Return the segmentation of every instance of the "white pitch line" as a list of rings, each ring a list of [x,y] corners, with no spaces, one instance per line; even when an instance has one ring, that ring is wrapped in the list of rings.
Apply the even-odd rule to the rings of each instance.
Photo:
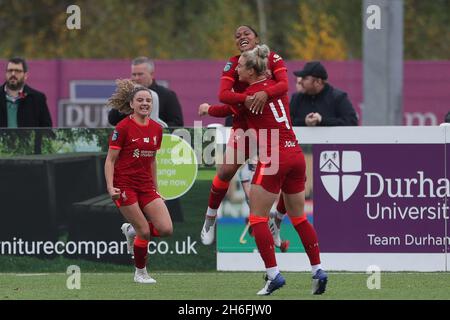
[[[31,276],[47,276],[51,274],[48,273],[17,273],[13,275],[18,276],[24,276],[22,277]],[[5,275],[8,273],[3,274]]]
[[[226,276],[231,275],[237,273],[259,273],[264,272],[252,271],[237,271],[235,272],[231,271],[229,272],[200,272],[196,273],[190,272],[183,273],[157,272],[151,272],[151,274],[156,274],[162,276],[195,276],[201,274],[213,274],[216,276],[221,275]],[[53,273],[0,273],[0,276],[16,276],[20,277],[33,276],[39,276],[62,275],[67,275],[66,273],[57,272]],[[396,272],[382,271],[381,274],[389,275],[390,274],[394,275],[409,274],[431,275],[440,274],[450,274],[449,272]],[[98,276],[108,276],[128,274],[133,272],[112,272],[108,273],[88,272],[81,272],[82,274]],[[343,276],[350,275],[367,275],[367,272],[328,272],[327,270],[327,274],[336,276],[343,275]],[[284,274],[309,274],[310,272],[303,271],[301,272],[295,272],[289,271]]]

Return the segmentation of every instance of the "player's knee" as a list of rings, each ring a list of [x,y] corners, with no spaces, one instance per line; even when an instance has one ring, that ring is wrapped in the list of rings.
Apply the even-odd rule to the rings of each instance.
[[[151,239],[151,235],[150,231],[148,231],[141,234],[138,234],[140,238],[144,239],[148,241],[152,240]]]
[[[138,228],[136,229],[136,233],[138,237],[145,240],[150,241],[151,237],[151,233],[149,228],[142,227],[144,228]]]
[[[164,226],[159,228],[158,231],[161,237],[168,237],[172,235],[173,233],[173,229],[172,225],[168,226]]]

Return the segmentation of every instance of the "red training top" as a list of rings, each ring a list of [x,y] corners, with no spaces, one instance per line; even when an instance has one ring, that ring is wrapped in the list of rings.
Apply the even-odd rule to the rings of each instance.
[[[244,107],[241,108],[239,105],[244,103],[247,96],[244,92],[248,86],[248,84],[240,81],[236,69],[240,55],[237,55],[230,58],[225,66],[220,80],[219,99],[221,102],[232,106],[230,110],[221,106],[212,106],[208,112],[209,115],[219,117],[234,114],[233,123],[233,128],[240,128],[239,124],[245,125],[245,120],[238,116]],[[287,68],[281,56],[271,51],[268,58],[268,71],[270,72],[270,76],[276,81],[276,85],[264,90],[268,95],[271,98],[287,94],[288,90],[288,85]]]
[[[284,96],[268,99],[264,108],[262,114],[255,114],[246,108],[245,117],[247,120],[248,128],[255,129],[258,136],[258,149],[261,150],[261,147],[267,145],[268,147],[268,155],[271,155],[271,130],[277,130],[279,135],[279,140],[274,142],[273,146],[281,152],[288,152],[300,150],[298,145],[296,136],[292,128],[292,124],[290,116],[289,105],[289,100],[287,94],[282,95]],[[268,89],[276,85],[275,80],[267,79],[262,81],[256,82],[249,86],[245,92],[250,95],[254,94],[256,92]],[[263,129],[267,129],[267,136],[261,136],[259,132]]]
[[[129,187],[134,188],[148,184],[154,187],[154,183],[151,170],[151,165],[155,160],[156,152],[160,149],[162,138],[162,127],[156,122],[150,119],[147,125],[138,124],[130,115],[118,123],[110,139],[109,147],[112,149],[120,150],[119,157],[115,163],[114,172],[114,186],[118,188]]]

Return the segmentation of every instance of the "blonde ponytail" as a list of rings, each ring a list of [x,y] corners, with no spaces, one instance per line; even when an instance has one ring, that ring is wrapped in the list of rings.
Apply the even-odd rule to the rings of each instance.
[[[268,57],[270,53],[270,49],[267,45],[263,44],[264,45],[257,45],[254,49],[247,51],[243,52],[242,55],[246,60],[245,68],[250,69],[254,69],[257,75],[261,75],[266,73],[267,69],[268,61]]]

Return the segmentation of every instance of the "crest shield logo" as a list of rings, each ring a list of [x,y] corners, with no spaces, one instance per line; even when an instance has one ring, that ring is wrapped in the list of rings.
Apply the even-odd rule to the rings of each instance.
[[[360,151],[342,151],[341,153],[335,149],[334,151],[323,151],[320,155],[320,164],[321,180],[324,187],[330,196],[336,201],[340,201],[344,202],[352,196],[358,186],[361,179],[362,164]]]

